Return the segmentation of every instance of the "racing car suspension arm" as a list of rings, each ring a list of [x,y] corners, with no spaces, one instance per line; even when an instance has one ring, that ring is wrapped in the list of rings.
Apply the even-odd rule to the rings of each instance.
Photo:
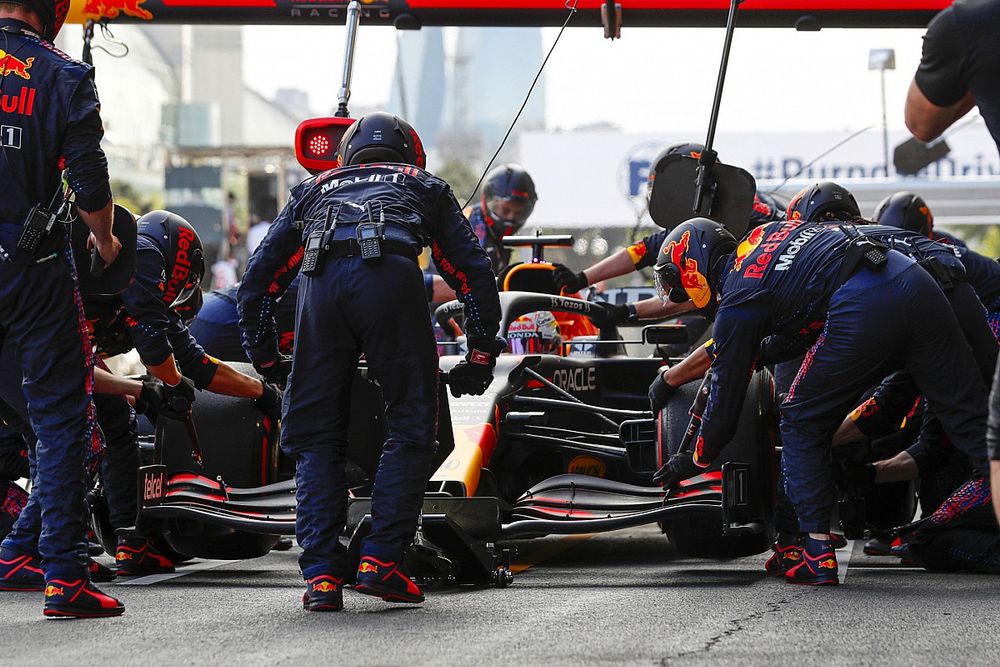
[[[580,402],[575,402],[531,396],[516,396],[511,399],[511,407],[528,408],[532,407],[561,409],[573,412],[578,412],[605,416],[605,421],[618,430],[619,424],[606,416],[618,417],[623,420],[630,419],[647,419],[652,418],[651,412],[619,409],[592,405]]]
[[[574,396],[568,392],[559,387],[549,380],[530,368],[525,368],[524,372],[550,389],[560,396],[572,402],[584,405],[583,401]],[[617,430],[618,424],[604,415],[598,412],[596,413],[599,418],[613,426]]]

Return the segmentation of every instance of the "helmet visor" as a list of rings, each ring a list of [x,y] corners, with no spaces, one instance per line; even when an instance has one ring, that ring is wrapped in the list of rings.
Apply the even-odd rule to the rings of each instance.
[[[500,223],[507,227],[512,231],[522,227],[532,212],[534,205],[533,201],[521,198],[493,196],[486,200],[486,207],[491,217],[495,222]]]

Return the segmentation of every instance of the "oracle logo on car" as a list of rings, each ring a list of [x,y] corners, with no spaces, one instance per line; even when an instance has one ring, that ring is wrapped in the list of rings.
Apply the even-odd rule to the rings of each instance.
[[[556,369],[553,373],[551,381],[565,391],[571,392],[580,391],[593,391],[597,389],[596,374],[596,368],[592,367],[588,368],[581,368],[572,368]]]

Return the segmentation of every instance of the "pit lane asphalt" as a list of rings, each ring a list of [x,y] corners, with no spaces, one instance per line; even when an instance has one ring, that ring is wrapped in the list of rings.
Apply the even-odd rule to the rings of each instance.
[[[650,665],[723,664],[996,664],[1000,658],[1000,578],[980,575],[941,575],[897,566],[895,559],[866,557],[855,543],[844,586],[822,589],[794,587],[763,576],[765,554],[726,562],[677,558],[654,528],[646,527],[582,539],[548,538],[522,544],[520,562],[548,557],[517,575],[511,588],[430,591],[427,602],[418,607],[395,606],[347,591],[345,613],[305,613],[298,602],[303,586],[295,566],[296,551],[270,554],[260,559],[221,564],[153,585],[108,585],[107,590],[123,598],[128,609],[122,618],[80,621],[43,620],[41,593],[0,593],[0,665],[305,665],[342,663],[390,665],[593,664],[620,663]],[[841,553],[841,576],[847,553]]]

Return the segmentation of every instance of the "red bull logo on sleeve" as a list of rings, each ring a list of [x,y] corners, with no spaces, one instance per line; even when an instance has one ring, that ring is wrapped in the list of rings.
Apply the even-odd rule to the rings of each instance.
[[[697,260],[687,256],[690,242],[690,231],[686,231],[679,240],[668,244],[663,250],[664,254],[669,256],[671,262],[680,270],[680,284],[697,308],[703,308],[708,305],[712,296],[708,281],[705,275],[700,272]]]
[[[153,19],[153,14],[142,6],[147,0],[86,0],[83,12],[84,16],[89,19],[116,19],[122,14],[138,19],[149,20]]]
[[[742,270],[744,262],[755,249],[759,246],[763,239],[765,234],[765,226],[760,226],[753,229],[739,244],[736,251],[733,270],[738,271]]]
[[[1,49],[0,50],[0,75],[5,76],[14,75],[26,80],[31,80],[30,70],[35,59],[33,56],[23,60]]]

